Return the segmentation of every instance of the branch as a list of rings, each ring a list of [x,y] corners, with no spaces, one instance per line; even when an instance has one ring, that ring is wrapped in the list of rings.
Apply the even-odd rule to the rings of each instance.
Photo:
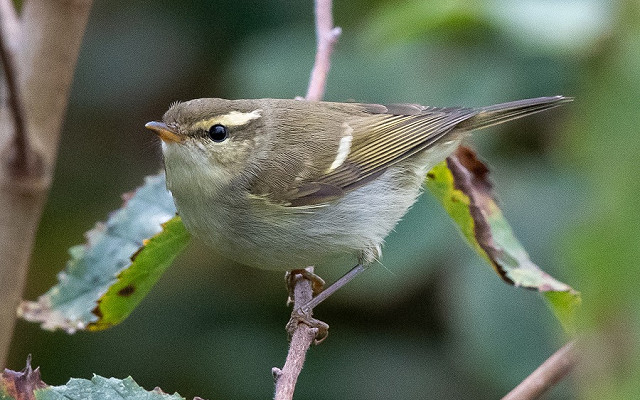
[[[20,18],[17,17],[11,0],[0,0],[0,13],[3,59],[8,55],[4,73],[9,91],[9,107],[0,106],[0,218],[0,325],[0,367],[5,365],[15,320],[17,306],[22,294],[36,231],[52,178],[57,151],[60,132],[66,109],[71,82],[81,42],[91,5],[91,0],[32,0],[24,2]]]
[[[0,24],[2,24],[2,29],[0,33],[14,51],[17,45],[20,28],[16,10],[12,0],[0,0]]]
[[[575,342],[569,342],[550,357],[531,374],[501,400],[522,400],[535,399],[562,380],[575,366],[577,362],[575,347]]]
[[[317,51],[305,100],[310,101],[320,101],[324,96],[327,78],[330,67],[330,58],[335,44],[341,33],[341,28],[333,26],[332,7],[332,0],[315,0],[315,17],[317,41]],[[287,400],[293,398],[296,383],[303,366],[307,351],[318,334],[318,329],[310,327],[303,323],[298,323],[292,335],[289,350],[284,367],[280,369],[276,367],[271,369],[275,380],[275,400]],[[312,282],[304,278],[300,273],[293,278],[294,283],[293,310],[298,306],[307,304],[313,297],[313,287]],[[306,269],[313,274],[313,266]]]
[[[326,86],[327,77],[330,67],[330,58],[336,43],[341,33],[341,28],[333,26],[332,9],[332,0],[315,0],[316,29],[317,41],[317,49],[314,66],[312,71],[307,93],[305,99],[309,101],[319,101],[323,99]]]
[[[7,0],[1,0],[0,5],[0,57],[5,77],[8,94],[9,111],[13,122],[13,136],[11,152],[6,155],[8,159],[4,160],[7,172],[17,177],[28,176],[38,171],[30,171],[32,163],[30,161],[32,150],[29,144],[26,129],[25,113],[18,89],[18,80],[16,64],[17,52],[17,37],[20,33],[20,28],[14,6]]]
[[[293,398],[296,383],[304,363],[307,351],[314,340],[318,332],[318,328],[313,328],[303,323],[299,323],[296,328],[291,338],[289,350],[283,369],[275,367],[271,370],[275,380],[275,400],[288,400]],[[293,300],[293,308],[295,311],[297,305],[305,305],[313,298],[312,282],[304,278],[302,274],[296,274],[294,278],[295,286]],[[306,269],[313,274],[313,267],[310,267]]]

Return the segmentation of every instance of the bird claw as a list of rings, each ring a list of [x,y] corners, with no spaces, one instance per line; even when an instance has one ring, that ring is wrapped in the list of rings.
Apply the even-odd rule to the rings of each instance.
[[[312,310],[304,306],[293,309],[291,317],[286,327],[290,340],[300,323],[304,324],[316,330],[314,344],[318,345],[328,337],[328,333],[329,325],[322,321],[312,317]]]
[[[313,297],[322,292],[325,282],[320,276],[314,273],[310,272],[305,269],[297,269],[285,272],[285,282],[287,287],[288,293],[287,306],[293,303],[295,285],[296,281],[295,279],[296,275],[302,275],[303,278],[311,282],[312,286]]]

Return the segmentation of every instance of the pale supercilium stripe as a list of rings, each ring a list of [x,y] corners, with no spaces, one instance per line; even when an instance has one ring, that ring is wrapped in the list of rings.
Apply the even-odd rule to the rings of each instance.
[[[208,130],[212,126],[218,124],[229,126],[242,126],[255,119],[261,118],[262,109],[258,109],[245,113],[244,112],[232,111],[226,114],[215,116],[215,117],[200,121],[191,126],[192,130],[202,129],[203,130]]]

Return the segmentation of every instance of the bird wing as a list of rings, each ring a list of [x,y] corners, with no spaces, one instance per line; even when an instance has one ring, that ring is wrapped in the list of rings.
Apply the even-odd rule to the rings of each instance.
[[[480,108],[440,108],[409,104],[384,105],[370,104],[358,104],[364,112],[357,115],[349,115],[342,124],[334,124],[332,129],[339,132],[321,137],[331,139],[331,152],[321,148],[312,154],[310,160],[299,160],[295,179],[290,179],[285,190],[273,190],[268,193],[262,192],[269,198],[288,206],[309,206],[321,204],[335,199],[375,178],[391,166],[433,146],[453,130],[469,131],[500,123],[553,107],[570,100],[560,96],[522,100]],[[281,166],[281,170],[286,170],[288,166]]]
[[[471,109],[444,109],[411,105],[385,106],[386,113],[371,117],[351,120],[347,122],[347,126],[352,129],[352,143],[349,153],[339,166],[316,178],[319,182],[337,187],[346,190],[356,188],[381,173],[389,167],[415,154],[432,146],[439,140],[445,136],[458,124],[474,115],[475,111]]]
[[[286,206],[312,206],[325,203],[335,199],[375,178],[389,167],[432,145],[462,121],[474,114],[472,109],[444,109],[407,104],[390,106],[372,105],[358,105],[365,111],[355,115],[347,114],[343,119],[323,124],[324,134],[316,136],[314,140],[312,131],[301,134],[310,134],[309,140],[313,140],[317,147],[314,152],[302,152],[292,146],[286,155],[281,151],[272,153],[267,165],[262,165],[262,176],[254,182],[251,193]]]

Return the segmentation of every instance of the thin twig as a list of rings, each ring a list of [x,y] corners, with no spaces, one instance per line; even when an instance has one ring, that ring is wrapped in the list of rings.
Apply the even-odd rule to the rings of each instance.
[[[330,58],[335,44],[341,33],[341,29],[333,26],[332,7],[332,0],[315,0],[315,17],[317,41],[317,49],[314,66],[311,75],[307,93],[305,99],[309,101],[320,101],[324,96],[327,78],[330,67]],[[271,370],[275,380],[275,391],[274,400],[288,400],[293,398],[296,383],[303,366],[307,351],[316,337],[319,330],[299,322],[292,335],[289,350],[285,364],[282,369],[275,367]],[[293,309],[306,304],[313,298],[313,288],[312,283],[301,275],[295,275],[294,299]],[[313,267],[309,267],[306,271],[313,272]]]
[[[326,86],[327,77],[330,67],[330,58],[336,43],[341,33],[341,28],[333,26],[332,7],[332,0],[315,0],[315,6],[317,45],[317,50],[309,84],[307,93],[305,99],[309,101],[319,101],[323,99]]]
[[[281,369],[274,367],[272,371],[275,381],[275,400],[288,400],[293,398],[296,383],[303,366],[307,351],[314,340],[318,332],[318,328],[313,328],[303,323],[299,323],[296,328],[291,338],[289,350],[284,367]],[[303,305],[307,303],[312,299],[313,295],[312,283],[300,274],[296,274],[294,278],[295,285],[293,303],[294,311],[297,305]],[[313,272],[313,267],[309,267],[306,271]]]
[[[561,348],[536,369],[533,373],[526,378],[501,400],[525,400],[536,399],[549,389],[554,386],[564,378],[574,368],[577,363],[577,359],[575,347],[575,342],[569,342]]]

